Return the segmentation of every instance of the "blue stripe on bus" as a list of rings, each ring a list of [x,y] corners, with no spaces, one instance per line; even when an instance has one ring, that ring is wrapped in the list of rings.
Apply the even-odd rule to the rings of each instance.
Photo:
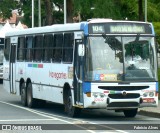
[[[28,67],[32,67],[32,64],[28,64]]]
[[[86,22],[82,22],[80,28],[82,30],[83,30],[85,35],[86,35],[90,34],[88,32],[88,23]]]
[[[157,81],[156,83],[156,92],[160,91],[159,90],[159,86]]]
[[[83,86],[83,92],[86,93],[91,92],[91,83],[89,82],[83,82],[82,88]]]

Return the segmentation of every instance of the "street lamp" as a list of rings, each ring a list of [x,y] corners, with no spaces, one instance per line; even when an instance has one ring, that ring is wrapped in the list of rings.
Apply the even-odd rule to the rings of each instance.
[[[66,24],[66,15],[67,17],[66,8],[66,0],[64,0],[64,24]]]
[[[39,0],[38,2],[38,6],[39,18],[38,16],[39,27],[41,27],[41,0]]]
[[[32,29],[34,26],[34,0],[32,0]]]

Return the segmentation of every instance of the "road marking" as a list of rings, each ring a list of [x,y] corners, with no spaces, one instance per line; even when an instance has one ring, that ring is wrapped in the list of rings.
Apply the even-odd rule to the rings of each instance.
[[[60,116],[56,116],[56,117],[62,118],[65,119],[75,120],[72,124],[94,124],[92,125],[93,127],[95,123],[95,125],[98,125],[102,127],[104,127],[110,129],[106,132],[108,133],[109,130],[115,130],[116,132],[127,133],[129,132],[127,132],[122,130],[118,130],[114,128],[107,126],[101,125],[96,123],[85,121],[80,120],[75,118],[71,118]],[[50,115],[54,117],[55,115],[43,112],[40,112],[46,115]],[[37,110],[37,112],[38,112],[38,111]]]
[[[71,124],[80,128],[84,129],[89,132],[94,133],[95,133],[95,131],[89,130],[86,128],[82,127],[78,125],[75,125],[74,122],[71,122],[64,120],[63,119],[78,120],[80,119],[71,118],[60,116],[55,115],[43,112],[28,108],[13,104],[2,101],[0,101],[0,103],[6,104],[8,105],[22,109],[36,114],[44,117],[50,118],[50,120],[58,120],[66,123]],[[99,125],[100,126],[108,128],[110,130],[115,130],[116,132],[127,133],[129,132],[127,132],[122,130],[118,130],[114,128],[107,126]],[[82,123],[89,124],[93,124],[92,126],[94,126],[94,124],[98,125],[98,124],[96,123],[84,121],[82,121]],[[61,117],[62,119],[60,119]]]
[[[6,104],[11,106],[26,110],[30,112],[34,113],[41,116],[49,118],[55,120],[55,119],[66,123],[71,124],[80,128],[84,129],[89,132],[94,133],[96,132],[89,130],[86,129],[86,128],[76,125],[71,122],[57,118],[51,116],[45,115],[46,114],[42,112],[41,114],[40,111],[35,111],[35,110],[23,107],[13,104],[1,101],[0,102],[1,103]]]
[[[47,121],[58,120],[56,119],[14,119],[10,120],[0,120],[0,122],[13,122],[11,121],[15,122],[13,121],[19,122],[19,121],[23,122],[24,120],[24,122],[29,121],[40,121],[49,120]]]

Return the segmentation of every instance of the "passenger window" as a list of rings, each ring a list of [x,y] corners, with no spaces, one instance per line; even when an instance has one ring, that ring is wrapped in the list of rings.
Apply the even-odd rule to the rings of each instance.
[[[44,41],[43,56],[43,61],[47,62],[51,62],[51,60],[53,57],[54,49],[53,51],[54,43],[53,38],[53,34],[46,34],[48,35],[44,35]]]
[[[43,49],[42,51],[43,45],[43,35],[37,35],[36,37],[35,35],[34,48],[34,61],[41,61],[42,59],[42,55]]]
[[[17,60],[19,61],[23,61],[25,56],[25,37],[19,37],[18,39],[18,43],[17,56]]]
[[[63,62],[67,62],[71,63],[73,59],[73,51],[74,37],[74,33],[65,33],[64,35],[64,39],[63,54]]]
[[[26,37],[26,60],[28,61],[32,61],[33,59],[33,51],[34,53],[33,48],[33,36],[30,36]]]
[[[61,62],[62,60],[62,53],[63,39],[63,34],[55,34],[54,37],[55,49],[54,58],[53,62]]]
[[[8,39],[5,39],[5,43],[4,54],[5,59],[8,61],[9,59],[10,45],[10,38],[6,38]]]

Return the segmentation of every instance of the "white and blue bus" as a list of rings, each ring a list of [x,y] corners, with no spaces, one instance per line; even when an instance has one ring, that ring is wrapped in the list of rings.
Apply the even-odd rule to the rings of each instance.
[[[109,19],[91,19],[91,20],[84,22],[68,24],[62,24],[43,27],[31,28],[14,32],[14,31],[6,33],[6,36],[4,52],[4,79],[3,84],[5,89],[9,92],[21,96],[21,102],[24,106],[33,107],[39,105],[43,105],[47,100],[55,103],[64,104],[65,110],[69,116],[73,117],[79,115],[82,109],[105,109],[109,110],[122,111],[126,117],[135,117],[139,107],[156,107],[158,104],[157,58],[154,27],[151,23],[131,21],[116,21]]]

